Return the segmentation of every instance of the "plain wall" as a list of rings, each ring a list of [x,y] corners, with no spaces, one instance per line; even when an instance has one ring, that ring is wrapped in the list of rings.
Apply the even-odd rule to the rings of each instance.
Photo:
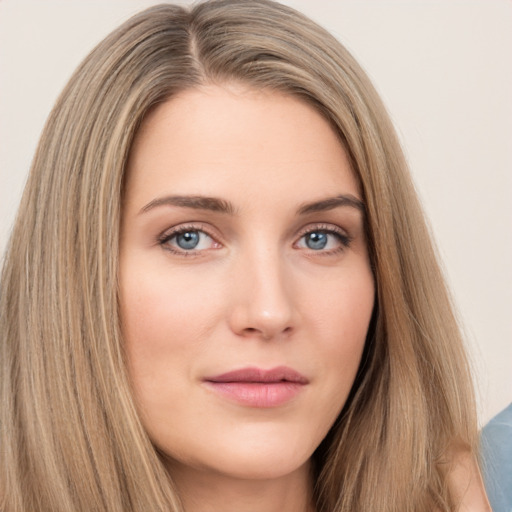
[[[283,2],[303,11],[335,34],[352,52],[367,71],[386,103],[404,146],[418,190],[428,214],[450,284],[463,321],[474,366],[479,395],[480,421],[485,422],[512,401],[512,99],[512,3],[508,0],[378,1],[291,0]],[[0,251],[4,249],[40,132],[55,99],[79,61],[110,31],[135,12],[155,3],[145,0],[0,0]]]

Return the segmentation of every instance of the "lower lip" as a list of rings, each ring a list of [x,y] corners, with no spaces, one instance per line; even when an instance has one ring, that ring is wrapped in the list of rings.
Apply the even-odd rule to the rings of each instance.
[[[294,398],[301,392],[304,387],[302,383],[286,382],[257,383],[249,382],[217,382],[207,381],[206,383],[210,389],[212,389],[221,395],[242,405],[259,408],[266,408],[277,407],[285,404]]]

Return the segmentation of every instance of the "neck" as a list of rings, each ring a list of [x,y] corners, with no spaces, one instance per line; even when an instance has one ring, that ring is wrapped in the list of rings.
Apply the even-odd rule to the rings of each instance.
[[[265,479],[255,479],[237,478],[210,471],[172,464],[170,471],[183,503],[185,512],[314,512],[312,485],[312,480],[310,472],[310,465],[306,464],[289,474],[275,478]]]

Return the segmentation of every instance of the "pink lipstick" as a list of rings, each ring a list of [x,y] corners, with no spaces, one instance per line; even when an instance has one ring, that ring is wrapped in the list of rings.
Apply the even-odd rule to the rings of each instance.
[[[267,370],[252,367],[236,370],[204,379],[205,384],[215,392],[242,405],[259,408],[268,408],[280,406],[288,402],[298,395],[309,382],[305,377],[293,369],[282,366]]]

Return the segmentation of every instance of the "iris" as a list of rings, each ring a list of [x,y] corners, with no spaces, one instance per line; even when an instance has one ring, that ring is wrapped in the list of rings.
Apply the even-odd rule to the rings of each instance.
[[[195,231],[189,231],[176,235],[176,243],[181,249],[188,250],[194,249],[199,244],[200,238],[199,232]]]
[[[313,232],[306,235],[306,245],[309,249],[316,250],[320,250],[325,248],[328,242],[328,234],[324,232]]]

